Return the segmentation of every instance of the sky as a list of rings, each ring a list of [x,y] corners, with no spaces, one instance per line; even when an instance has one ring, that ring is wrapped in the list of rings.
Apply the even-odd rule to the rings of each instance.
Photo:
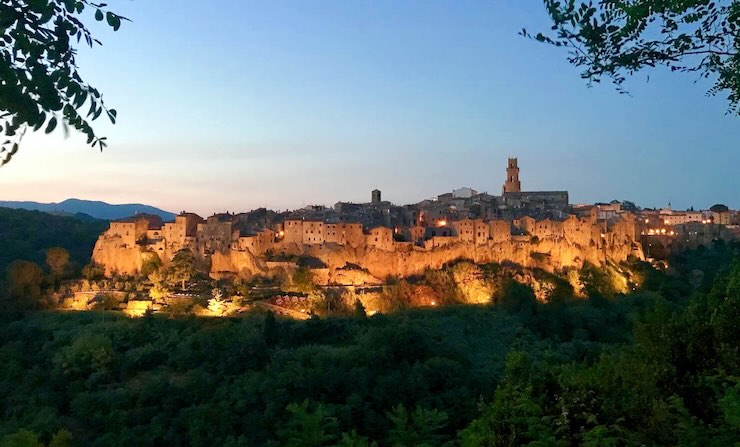
[[[206,215],[222,211],[240,212],[263,206],[279,210],[340,201],[369,202],[371,189],[382,189],[384,199],[398,204],[413,203],[465,186],[499,195],[508,157],[518,157],[523,190],[568,190],[573,204],[628,199],[646,207],[707,208],[717,202],[740,209],[740,117],[728,115],[725,97],[706,97],[711,82],[659,69],[639,74],[626,83],[631,96],[621,95],[608,83],[589,88],[561,50],[520,37],[519,30],[547,31],[548,19],[540,0],[458,1],[290,1],[110,0],[109,7],[132,20],[116,32],[93,22],[92,29],[104,46],[80,50],[78,61],[83,78],[103,92],[106,104],[119,112],[115,127],[101,119],[93,124],[98,133],[107,137],[110,146],[101,153],[75,134],[65,137],[59,126],[53,134],[27,134],[12,162],[0,169],[0,200],[60,201],[71,197],[119,203],[145,203],[176,212],[187,210]]]

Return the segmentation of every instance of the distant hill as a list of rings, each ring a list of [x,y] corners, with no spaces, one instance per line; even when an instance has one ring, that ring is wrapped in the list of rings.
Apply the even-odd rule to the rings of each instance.
[[[0,207],[0,296],[2,292],[2,288],[7,266],[14,260],[28,260],[43,265],[47,248],[62,247],[68,250],[71,260],[78,268],[90,262],[93,247],[99,234],[109,227],[108,221],[90,218],[81,219],[77,216],[58,216],[43,212],[4,208]]]
[[[28,201],[0,201],[0,207],[19,209],[34,210],[59,215],[74,215],[75,217],[84,218],[83,214],[96,219],[113,220],[124,218],[136,214],[146,213],[158,215],[165,221],[173,220],[176,214],[154,207],[141,204],[111,204],[100,201],[94,201],[75,199],[68,199],[58,203],[43,203]]]

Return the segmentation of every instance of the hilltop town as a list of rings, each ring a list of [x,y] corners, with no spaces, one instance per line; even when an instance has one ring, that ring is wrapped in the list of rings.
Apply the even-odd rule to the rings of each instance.
[[[662,246],[674,240],[690,242],[705,237],[716,237],[720,227],[737,229],[737,214],[725,208],[704,211],[638,210],[631,204],[617,202],[584,206],[569,204],[568,191],[522,191],[517,158],[509,158],[501,195],[492,195],[464,187],[412,205],[398,206],[382,199],[381,190],[372,190],[369,203],[338,202],[333,207],[315,206],[283,213],[262,209],[240,214],[223,213],[204,218],[184,211],[171,222],[163,223],[159,217],[143,214],[112,222],[109,229],[100,236],[93,253],[93,261],[103,266],[107,275],[136,273],[154,257],[166,265],[182,249],[191,250],[202,268],[215,278],[267,275],[296,267],[287,260],[298,255],[316,259],[315,272],[320,283],[341,285],[374,283],[389,277],[406,277],[436,268],[456,259],[466,259],[476,262],[509,262],[553,272],[582,267],[586,262],[596,265],[624,262],[631,257],[642,259],[652,254],[646,252],[645,237],[662,238]]]

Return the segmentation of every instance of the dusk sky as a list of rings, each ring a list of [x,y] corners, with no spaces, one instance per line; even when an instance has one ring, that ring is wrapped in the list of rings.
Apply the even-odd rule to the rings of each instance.
[[[108,1],[112,9],[131,19],[117,33],[98,25],[94,29],[104,46],[81,51],[78,61],[84,78],[103,92],[107,105],[118,109],[119,124],[112,126],[100,119],[93,127],[111,143],[102,154],[74,134],[65,139],[60,127],[53,135],[27,134],[16,157],[0,171],[0,200],[60,201],[72,197],[118,203],[141,202],[173,211],[190,210],[206,215],[223,211],[244,211],[261,206],[282,209],[347,201],[369,201],[372,188],[382,189],[384,199],[400,204],[415,202],[464,186],[499,195],[509,155],[519,157],[523,190],[568,190],[573,204],[626,198],[643,206],[708,207],[718,202],[740,209],[740,117],[726,115],[725,97],[705,97],[711,82],[658,70],[642,73],[627,82],[632,96],[619,95],[609,83],[589,88],[561,50],[528,40],[516,34],[524,27],[538,32],[550,28],[540,0],[476,1],[217,1]]]

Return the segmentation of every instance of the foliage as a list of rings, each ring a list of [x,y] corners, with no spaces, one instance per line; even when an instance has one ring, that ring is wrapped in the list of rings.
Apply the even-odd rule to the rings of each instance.
[[[469,262],[462,262],[455,264],[452,268],[452,275],[463,301],[470,304],[483,304],[490,303],[493,293],[493,285],[489,279],[485,277],[483,269],[476,264]]]
[[[212,296],[208,302],[208,309],[212,314],[217,315],[222,315],[226,312],[227,308],[227,304],[223,297],[223,291],[219,288],[214,288],[212,291]]]
[[[288,447],[313,447],[325,445],[335,437],[331,434],[336,424],[336,419],[328,415],[322,405],[318,405],[315,409],[309,409],[310,401],[307,399],[300,404],[292,403],[287,406],[287,410],[290,416],[285,426],[280,429],[279,434],[281,441],[280,445]]]
[[[87,137],[87,143],[102,149],[106,146],[106,138],[97,136],[89,123],[105,112],[111,122],[115,124],[117,114],[115,110],[106,108],[100,92],[82,79],[77,67],[75,42],[83,41],[90,47],[101,42],[93,37],[81,18],[85,10],[92,12],[97,21],[105,20],[114,30],[118,30],[125,18],[105,9],[105,4],[84,0],[80,1],[66,0],[34,1],[8,0],[0,3],[0,77],[3,81],[0,86],[0,128],[7,139],[0,147],[0,165],[7,163],[18,150],[18,144],[27,127],[37,131],[45,125],[45,133],[53,132],[58,123],[75,128]]]
[[[740,370],[740,352],[737,348],[737,338],[740,334],[740,262],[736,261],[729,274],[719,276],[710,292],[694,296],[685,309],[676,309],[661,301],[649,311],[635,329],[635,343],[605,353],[594,362],[573,364],[557,363],[538,367],[524,354],[512,354],[507,365],[507,374],[490,404],[482,406],[482,415],[461,432],[462,445],[508,445],[512,444],[565,445],[699,445],[709,441],[709,445],[733,445],[738,440],[738,374]]]
[[[66,273],[69,265],[70,256],[68,251],[62,247],[52,247],[46,250],[46,263],[53,275],[60,277]]]
[[[43,444],[39,441],[38,437],[35,433],[21,428],[18,432],[11,434],[5,436],[0,443],[0,446],[5,447],[43,447]]]
[[[178,251],[175,254],[168,269],[168,279],[174,283],[181,282],[181,290],[185,290],[187,282],[191,280],[196,274],[195,258],[191,250],[186,248]]]
[[[105,274],[105,270],[103,266],[94,262],[90,262],[89,264],[85,265],[82,269],[81,273],[82,277],[89,281],[102,279]]]
[[[726,93],[729,101],[729,113],[740,113],[740,3],[736,0],[713,1],[699,0],[667,0],[663,1],[641,0],[622,1],[618,0],[578,1],[543,0],[545,7],[553,22],[553,34],[538,33],[532,37],[525,29],[523,35],[569,50],[568,62],[583,69],[581,76],[591,82],[599,82],[604,78],[609,78],[616,84],[620,92],[624,92],[622,86],[627,77],[647,67],[665,66],[673,71],[697,73],[702,77],[716,79],[708,94]]]
[[[356,299],[354,303],[353,312],[353,316],[354,314],[355,318],[363,319],[367,318],[367,315],[366,310],[362,303],[359,299]]]
[[[118,314],[33,312],[0,314],[0,437],[21,433],[42,443],[67,428],[78,445],[102,446],[145,445],[464,445],[468,446],[549,445],[735,445],[740,417],[740,352],[736,346],[740,333],[740,261],[732,265],[727,260],[738,252],[735,244],[717,244],[669,260],[676,273],[658,271],[644,281],[642,290],[608,299],[567,297],[563,286],[560,298],[539,302],[532,287],[507,280],[497,285],[494,305],[414,309],[362,318],[313,318],[307,321],[277,319],[273,313],[248,315],[241,318],[150,317],[131,319]],[[480,266],[486,281],[506,272],[504,266]],[[705,283],[691,285],[687,272],[703,267]],[[405,280],[394,286],[406,290],[417,285]]]
[[[2,244],[0,251],[0,271],[3,281],[8,266],[12,261],[19,260],[31,261],[41,265],[46,261],[47,250],[53,247],[59,247],[64,249],[70,254],[70,274],[77,273],[79,266],[85,265],[89,261],[96,239],[107,228],[108,222],[92,219],[83,220],[72,217],[57,216],[35,211],[19,210],[0,207],[0,240]],[[0,296],[5,285],[0,283]]]
[[[309,268],[304,266],[301,266],[296,269],[292,276],[291,281],[291,288],[298,292],[306,293],[310,292],[316,288],[315,279],[313,274]]]
[[[413,446],[429,446],[440,445],[445,436],[439,434],[446,424],[447,420],[446,413],[435,410],[428,410],[418,406],[413,413],[409,413],[403,404],[399,404],[390,412],[386,415],[394,426],[389,430],[388,439],[388,445],[396,447]]]
[[[42,269],[36,263],[29,261],[18,260],[13,262],[8,266],[7,273],[7,280],[10,297],[22,302],[21,307],[36,307],[41,296],[41,288],[44,275]]]
[[[152,286],[149,290],[149,296],[155,301],[159,301],[168,296],[171,292],[169,283],[165,274],[160,271],[155,271],[148,276],[149,282],[151,280]]]
[[[143,261],[142,266],[140,271],[141,275],[147,277],[151,274],[159,270],[162,266],[162,261],[156,253],[152,252],[153,253],[147,253],[147,258]]]

